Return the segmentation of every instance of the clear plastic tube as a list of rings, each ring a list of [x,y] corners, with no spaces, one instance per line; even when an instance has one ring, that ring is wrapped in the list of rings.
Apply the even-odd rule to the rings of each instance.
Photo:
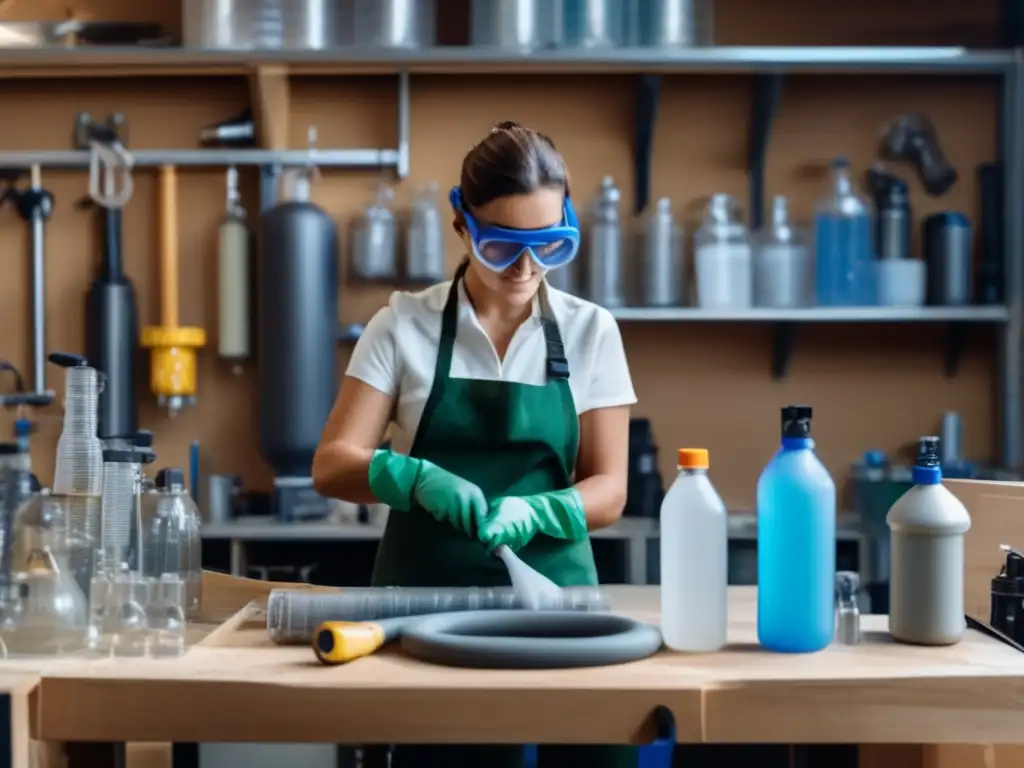
[[[94,551],[98,543],[99,523],[103,476],[102,444],[97,436],[99,384],[97,371],[83,363],[66,368],[65,410],[62,431],[57,447],[53,489],[54,501],[62,506],[68,523],[69,568],[84,593],[88,593],[91,576]]]
[[[273,590],[268,598],[267,615],[268,634],[273,642],[279,644],[303,644],[310,643],[318,627],[325,621],[361,621],[471,610],[523,609],[511,587],[454,587],[450,588],[434,587],[407,588],[403,587],[350,588],[337,592],[317,592],[309,590]],[[545,608],[578,611],[607,610],[608,605],[600,589],[596,587],[574,587],[562,589],[562,604]]]
[[[64,418],[62,431],[57,448],[53,493],[61,495],[78,494],[98,495],[102,489],[102,444],[97,436],[98,420],[98,401],[100,388],[96,369],[86,366],[76,366],[67,369]]]
[[[101,532],[100,547],[105,565],[115,567],[128,561],[137,495],[139,475],[139,466],[134,464],[109,462],[104,465],[101,516]]]

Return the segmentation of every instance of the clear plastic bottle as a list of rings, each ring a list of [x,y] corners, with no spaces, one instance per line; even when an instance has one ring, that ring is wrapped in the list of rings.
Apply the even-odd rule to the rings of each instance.
[[[876,282],[873,226],[870,206],[856,192],[850,173],[849,162],[844,158],[836,158],[832,164],[832,176],[828,193],[818,204],[815,215],[815,265],[817,302],[823,306],[848,306],[871,305],[876,303]]]
[[[890,507],[886,520],[891,532],[891,563],[889,628],[894,639],[901,642],[926,645],[953,645],[961,640],[965,627],[964,613],[965,535],[972,525],[968,511],[955,495],[943,486],[939,455],[939,437],[920,438],[913,474],[914,485]]]
[[[411,281],[431,284],[444,281],[446,272],[445,235],[438,204],[438,182],[429,182],[416,190],[412,206],[410,224],[407,231],[406,252],[406,277]]]
[[[190,618],[199,617],[202,581],[200,516],[197,508],[185,487],[184,474],[180,469],[168,468],[158,472],[155,490],[145,495],[142,506],[140,529],[141,557],[140,568],[147,577],[156,580],[168,575],[179,578],[185,587],[183,611]]]
[[[754,304],[759,307],[774,308],[796,308],[806,306],[810,300],[811,268],[809,252],[802,232],[791,224],[787,198],[777,195],[772,202],[772,215],[770,225],[755,236],[754,269]]]
[[[722,648],[727,641],[728,524],[726,507],[708,478],[709,452],[704,449],[679,449],[678,454],[679,474],[666,494],[660,511],[661,585],[661,626],[665,645],[675,651],[710,653]]]
[[[364,211],[352,228],[352,241],[350,266],[353,276],[365,280],[394,280],[397,276],[397,236],[396,221],[392,209],[395,193],[393,188],[385,184],[380,184],[376,190],[374,200]]]
[[[63,429],[58,441],[51,502],[64,506],[68,527],[68,551],[70,568],[83,593],[88,594],[95,550],[98,543],[103,476],[103,447],[98,435],[98,403],[101,384],[98,372],[87,364],[85,357],[55,352],[49,356],[49,361],[66,369]]]
[[[753,285],[751,244],[747,228],[739,219],[739,204],[734,198],[726,194],[714,194],[710,199],[701,226],[694,235],[694,255],[697,295],[697,304],[704,309],[729,311],[749,308],[752,303]]]
[[[828,471],[815,454],[811,431],[812,409],[808,406],[790,405],[782,409],[782,446],[760,475],[757,488],[757,546],[758,600],[757,632],[760,644],[768,650],[780,652],[813,652],[823,649],[833,640],[835,628],[836,488]]]

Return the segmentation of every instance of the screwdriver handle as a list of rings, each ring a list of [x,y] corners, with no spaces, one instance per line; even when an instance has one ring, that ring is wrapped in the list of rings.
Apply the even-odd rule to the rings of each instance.
[[[328,621],[320,625],[314,637],[313,648],[318,659],[325,665],[334,665],[343,664],[370,655],[380,648],[398,637],[401,627],[405,623],[405,619],[386,619],[379,622],[370,622]]]

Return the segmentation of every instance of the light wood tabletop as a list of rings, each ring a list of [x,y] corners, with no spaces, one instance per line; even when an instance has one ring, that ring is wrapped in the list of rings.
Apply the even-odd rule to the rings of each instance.
[[[756,591],[751,588],[730,589],[730,646],[719,654],[689,655],[664,652],[644,661],[604,668],[544,671],[467,670],[432,666],[411,660],[392,648],[342,667],[321,667],[307,647],[274,647],[267,638],[260,600],[272,585],[213,577],[205,603],[222,612],[245,606],[233,619],[210,632],[179,660],[88,659],[20,660],[0,663],[0,674],[38,675],[42,699],[33,736],[45,740],[363,742],[482,742],[643,743],[653,735],[652,711],[662,705],[674,713],[680,742],[822,742],[1005,743],[1020,739],[1024,717],[1024,654],[972,630],[957,647],[921,648],[894,644],[884,632],[884,617],[864,617],[864,641],[856,646],[834,646],[814,655],[785,655],[762,652],[755,644]],[[608,587],[614,609],[645,621],[658,621],[658,587]]]

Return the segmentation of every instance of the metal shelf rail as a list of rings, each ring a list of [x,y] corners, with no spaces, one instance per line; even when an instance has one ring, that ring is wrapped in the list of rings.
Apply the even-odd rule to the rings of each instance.
[[[442,46],[419,50],[390,50],[358,46],[330,51],[273,51],[241,52],[164,48],[110,47],[95,49],[0,49],[0,78],[32,76],[67,67],[66,76],[119,76],[127,66],[144,70],[147,76],[170,76],[244,74],[253,66],[286,65],[295,74],[343,74],[353,72],[391,74],[406,71],[416,74],[465,74],[483,71],[607,71],[655,73],[716,72],[726,73],[787,72],[841,72],[1000,73],[1012,65],[1013,55],[1005,50],[970,50],[960,47],[841,47],[729,46],[673,50],[627,48],[605,51],[558,50],[518,54],[498,49],[472,46]]]

